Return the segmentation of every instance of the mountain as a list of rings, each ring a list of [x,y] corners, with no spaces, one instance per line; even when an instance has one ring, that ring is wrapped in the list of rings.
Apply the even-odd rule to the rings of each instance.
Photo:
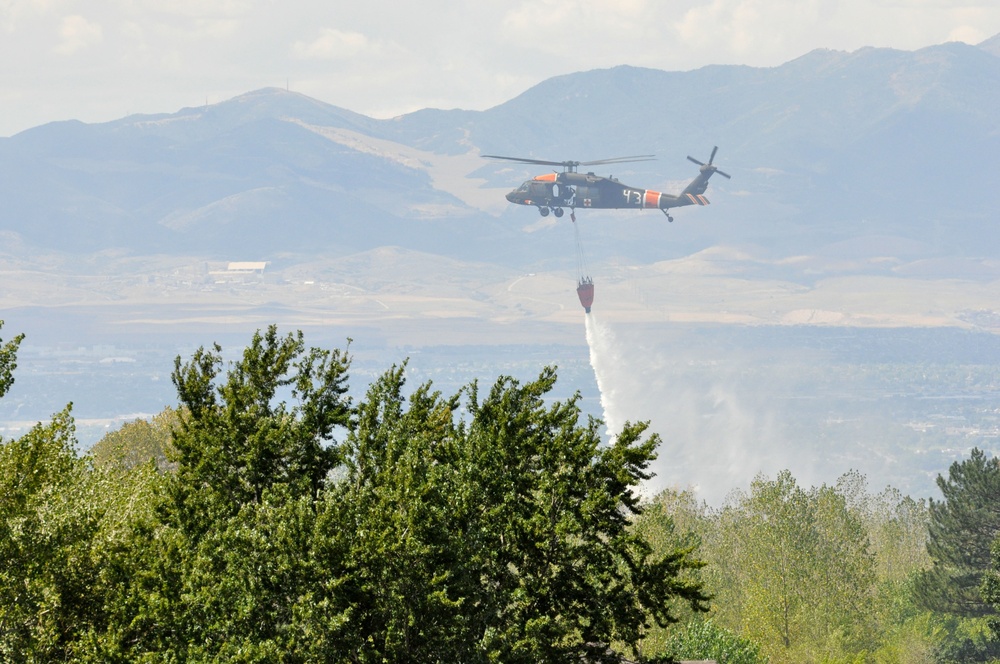
[[[1000,56],[1000,33],[978,44],[978,47],[994,55]]]
[[[503,154],[532,146],[536,154],[605,155],[651,152],[674,157],[669,163],[674,178],[685,176],[681,154],[704,158],[712,145],[720,145],[719,162],[735,178],[730,182],[714,180],[708,192],[714,203],[725,203],[726,213],[714,207],[712,221],[724,236],[801,251],[815,250],[816,244],[879,232],[928,242],[933,249],[964,254],[983,252],[982,239],[999,239],[994,229],[1000,194],[994,183],[1000,160],[1000,60],[978,48],[961,44],[947,44],[911,52],[867,48],[851,53],[815,51],[777,68],[709,67],[688,73],[622,68],[558,77],[491,111],[486,131],[470,133],[473,143]],[[503,133],[504,127],[521,127],[521,134]],[[650,173],[656,183],[668,172]]]
[[[407,204],[451,202],[451,197],[432,188],[426,172],[325,139],[315,128],[365,131],[374,121],[300,95],[264,89],[212,106],[165,115],[132,117],[96,125],[68,122],[48,124],[0,141],[1,192],[7,203],[0,217],[0,228],[16,232],[39,247],[92,251],[116,245],[134,250],[173,253],[200,250],[253,253],[267,250],[305,251],[313,249],[351,251],[386,244],[422,244],[418,231],[398,218],[392,206],[401,191]]]
[[[683,73],[623,66],[554,77],[487,111],[427,110],[380,121],[285,90],[261,89],[215,105],[97,124],[59,121],[0,139],[0,229],[39,251],[91,252],[114,247],[137,253],[203,253],[264,259],[282,252],[345,254],[391,244],[459,258],[486,258],[516,267],[565,249],[567,230],[527,209],[506,207],[502,194],[539,170],[478,159],[481,152],[548,159],[597,159],[627,154],[657,153],[659,161],[619,165],[613,175],[634,186],[677,192],[696,171],[684,156],[705,160],[714,145],[721,146],[716,161],[733,179],[714,178],[708,190],[711,207],[679,211],[672,227],[657,212],[584,212],[595,252],[651,260],[725,244],[759,247],[776,256],[833,251],[904,251],[923,257],[1000,258],[997,212],[1000,207],[1000,61],[998,36],[977,46],[948,43],[911,52],[867,47],[851,53],[819,49],[778,67],[711,66]]]

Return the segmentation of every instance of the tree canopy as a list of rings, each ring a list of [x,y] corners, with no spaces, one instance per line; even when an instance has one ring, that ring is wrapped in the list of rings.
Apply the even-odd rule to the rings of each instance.
[[[88,457],[76,456],[70,410],[0,450],[0,605],[0,653],[15,661],[74,659],[81,661],[415,661],[518,662],[558,661],[635,646],[651,626],[674,622],[681,608],[703,609],[707,600],[693,571],[701,567],[688,547],[653,547],[631,522],[643,510],[636,487],[646,476],[659,441],[643,424],[628,424],[606,445],[598,434],[599,421],[581,416],[578,395],[563,401],[550,399],[557,372],[549,367],[528,383],[502,376],[485,392],[474,383],[447,397],[430,385],[407,386],[405,362],[384,372],[355,404],[348,396],[349,351],[307,348],[301,333],[281,335],[272,327],[255,334],[239,359],[225,366],[219,346],[199,349],[189,360],[176,359],[173,376],[180,402],[151,426],[135,425]],[[0,360],[0,372],[13,366],[16,344]]]
[[[931,500],[929,506],[929,535],[927,550],[934,565],[920,577],[918,585],[919,598],[928,609],[963,616],[976,617],[990,614],[993,610],[980,594],[984,573],[990,568],[990,548],[1000,530],[1000,459],[988,457],[982,450],[973,449],[969,458],[951,465],[947,478],[938,475],[937,482],[944,500]]]
[[[508,376],[443,395],[430,383],[409,385],[407,363],[391,366],[362,391],[349,391],[350,345],[332,350],[307,347],[303,334],[261,330],[232,362],[216,344],[175,361],[173,376],[179,403],[148,421],[133,421],[81,456],[77,451],[71,405],[19,438],[0,444],[0,660],[7,661],[555,662],[712,656],[722,662],[864,661],[891,662],[970,661],[991,656],[982,618],[956,618],[954,603],[934,605],[925,598],[980,604],[971,616],[983,616],[1000,604],[1000,545],[996,545],[997,462],[977,450],[938,481],[945,499],[927,504],[890,489],[871,497],[860,473],[848,472],[834,485],[802,488],[788,471],[758,478],[716,510],[700,503],[691,491],[668,490],[649,501],[638,493],[661,441],[642,423],[627,423],[605,441],[599,420],[583,415],[580,395],[555,400],[556,370],[549,366],[527,381]],[[20,336],[0,346],[0,392],[10,389]]]

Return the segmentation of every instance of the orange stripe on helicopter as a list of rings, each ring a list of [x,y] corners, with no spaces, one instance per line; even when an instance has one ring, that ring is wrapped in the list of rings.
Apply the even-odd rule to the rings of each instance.
[[[558,174],[556,173],[549,173],[542,175],[532,178],[536,181],[547,182],[556,182]]]
[[[689,193],[686,195],[693,205],[694,204],[703,206],[709,204],[708,200],[705,196],[701,195],[696,195]]]
[[[650,190],[646,190],[644,197],[644,207],[649,208],[659,208],[659,205],[662,193]]]

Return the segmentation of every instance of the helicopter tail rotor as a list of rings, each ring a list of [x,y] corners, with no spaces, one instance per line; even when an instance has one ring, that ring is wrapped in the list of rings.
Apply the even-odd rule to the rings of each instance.
[[[703,173],[709,173],[709,176],[716,173],[728,179],[732,179],[730,175],[718,169],[717,167],[713,165],[714,159],[718,150],[718,146],[714,146],[707,164],[700,161],[689,155],[686,159],[700,166],[700,171]]]

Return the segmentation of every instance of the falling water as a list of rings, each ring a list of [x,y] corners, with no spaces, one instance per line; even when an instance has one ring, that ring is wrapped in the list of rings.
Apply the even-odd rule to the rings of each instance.
[[[603,417],[609,436],[617,435],[625,421],[617,417],[620,410],[616,400],[615,384],[619,382],[612,375],[615,364],[621,364],[621,359],[613,331],[607,326],[601,323],[596,313],[591,313],[585,316],[586,324],[586,336],[590,352],[590,362],[595,374],[600,396]]]
[[[590,359],[600,394],[600,401],[609,439],[619,433],[626,422],[649,421],[649,432],[661,436],[657,459],[650,468],[656,475],[643,489],[648,495],[666,487],[691,488],[710,504],[719,504],[730,490],[747,487],[757,473],[773,474],[784,467],[797,472],[800,479],[812,479],[812,467],[783,434],[782,413],[776,407],[771,385],[747,384],[743,377],[750,358],[726,349],[693,350],[669,335],[660,335],[639,327],[613,328],[595,312],[585,316]]]

